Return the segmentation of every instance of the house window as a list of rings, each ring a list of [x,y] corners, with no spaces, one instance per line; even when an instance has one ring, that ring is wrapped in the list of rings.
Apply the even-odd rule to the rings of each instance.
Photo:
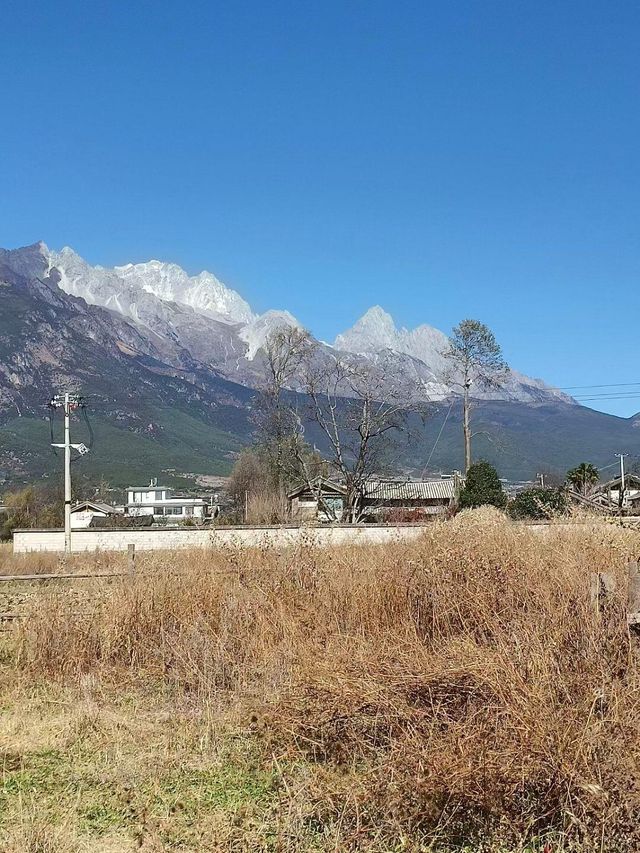
[[[324,497],[324,505],[334,513],[339,514],[343,509],[343,501],[342,497]]]
[[[183,515],[183,506],[172,506],[165,508],[165,515]]]
[[[191,506],[186,506],[184,509],[184,514],[188,516],[192,516],[194,511],[193,507]]]

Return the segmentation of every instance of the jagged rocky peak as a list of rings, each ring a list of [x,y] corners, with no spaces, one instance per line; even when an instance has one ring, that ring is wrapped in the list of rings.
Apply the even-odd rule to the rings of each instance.
[[[200,314],[231,323],[248,323],[255,318],[248,303],[235,291],[227,287],[207,270],[192,276],[176,264],[152,260],[145,263],[129,264],[112,268],[90,265],[70,247],[65,247],[59,252],[49,250],[42,243],[44,253],[48,256],[50,268],[59,269],[61,289],[90,303],[108,307],[135,318],[135,312],[132,308],[139,296],[149,294],[165,302],[172,302],[187,306]]]
[[[253,387],[261,382],[262,361],[258,356],[268,337],[273,331],[284,326],[301,328],[299,322],[287,311],[270,311],[257,317],[242,297],[206,270],[192,277],[178,265],[157,260],[108,268],[89,264],[70,247],[54,252],[42,242],[21,249],[0,251],[0,261],[21,274],[44,282],[49,273],[43,298],[55,292],[56,297],[66,294],[81,298],[90,305],[106,308],[128,322],[171,364],[181,364],[187,358],[230,379]],[[447,335],[426,323],[413,329],[397,327],[392,317],[377,304],[369,309],[354,326],[336,337],[334,349],[350,354],[354,362],[373,361],[382,366],[390,386],[407,388],[408,396],[429,400],[442,399],[459,393],[451,378],[451,363],[443,356],[448,347]],[[482,395],[498,399],[537,402],[552,399],[571,400],[556,389],[513,371],[500,389],[487,389]],[[319,344],[326,357],[329,353],[328,345]]]
[[[15,249],[0,249],[0,261],[4,263],[17,273],[27,277],[39,277],[47,274],[48,268],[48,259],[49,250],[45,243],[40,241],[31,245]]]
[[[336,348],[356,353],[374,353],[386,348],[424,361],[433,368],[444,367],[443,355],[448,343],[447,335],[438,330],[425,324],[410,330],[403,328],[397,328],[391,315],[379,306],[374,306],[368,310],[352,328],[337,337],[334,344]]]
[[[378,305],[370,308],[349,330],[337,336],[333,345],[338,349],[354,352],[374,352],[386,347],[393,349],[395,344],[398,333],[393,318]]]

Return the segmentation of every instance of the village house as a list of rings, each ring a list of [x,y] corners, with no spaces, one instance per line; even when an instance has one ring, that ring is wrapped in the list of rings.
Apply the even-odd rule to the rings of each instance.
[[[371,480],[366,483],[362,503],[362,520],[381,521],[392,514],[410,516],[412,520],[424,520],[443,515],[455,503],[460,486],[460,478],[456,475],[435,480],[413,480],[403,481]],[[313,521],[329,522],[342,519],[346,490],[343,484],[319,477],[292,490],[288,495],[290,518],[294,521]]]
[[[110,518],[116,515],[122,515],[122,510],[102,502],[87,500],[75,504],[71,509],[71,529],[81,529],[91,527],[94,519],[105,519]]]
[[[324,477],[317,477],[310,483],[306,483],[289,492],[288,496],[289,516],[295,522],[316,521],[330,522],[341,518],[344,507],[344,499],[346,492],[344,486]]]
[[[614,507],[618,507],[622,505],[623,508],[636,507],[640,498],[640,475],[630,473],[625,476],[624,481],[624,494],[621,502],[621,476],[616,477],[604,483],[598,484],[590,495],[591,498],[598,499]]]
[[[377,520],[388,516],[394,511],[400,521],[403,513],[409,518],[417,520],[424,520],[443,515],[456,501],[460,486],[459,478],[455,476],[436,480],[404,481],[371,481],[366,484],[363,503],[365,511]]]
[[[167,521],[178,522],[189,519],[202,520],[209,515],[210,503],[204,498],[196,498],[176,495],[171,488],[164,486],[158,486],[157,480],[151,480],[149,485],[140,487],[131,486],[127,488],[127,501],[124,507],[125,514],[131,516],[153,516],[155,520],[162,519]]]

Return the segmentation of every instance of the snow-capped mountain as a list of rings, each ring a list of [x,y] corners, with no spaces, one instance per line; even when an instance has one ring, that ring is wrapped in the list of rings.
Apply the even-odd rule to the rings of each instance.
[[[444,372],[447,364],[443,354],[448,345],[448,338],[443,332],[425,324],[419,326],[412,330],[397,328],[392,317],[379,306],[373,306],[361,317],[352,328],[337,336],[334,345],[337,349],[355,353],[372,354],[387,349],[419,359],[431,367],[436,374]]]
[[[252,414],[258,399],[254,391],[265,379],[264,342],[275,328],[300,325],[287,311],[270,311],[257,317],[241,298],[227,298],[228,288],[207,278],[189,275],[168,264],[150,274],[148,265],[129,274],[92,266],[70,250],[51,252],[41,243],[18,249],[0,249],[0,479],[18,483],[60,474],[60,460],[49,454],[49,431],[44,417],[50,393],[68,389],[90,395],[90,408],[102,426],[95,447],[78,469],[115,477],[119,484],[160,471],[165,476],[192,479],[196,474],[227,473],[240,447],[252,440]],[[640,414],[626,420],[582,407],[540,382],[512,373],[509,386],[479,406],[474,418],[480,434],[499,437],[495,445],[489,441],[480,450],[505,476],[523,480],[546,468],[561,472],[587,458],[605,467],[616,451],[640,454]],[[337,339],[335,347],[319,343],[317,360],[347,357],[357,365],[373,361],[392,388],[412,400],[446,400],[446,404],[427,408],[428,417],[407,435],[407,447],[398,447],[398,470],[420,473],[428,459],[435,470],[453,470],[462,464],[461,405],[442,375],[441,348],[447,337],[427,325],[413,330],[399,329],[384,310],[376,307]],[[74,435],[82,439],[82,419],[73,421]]]
[[[54,252],[41,243],[29,249],[40,256],[61,290],[89,304],[104,307],[128,320],[172,366],[179,367],[196,363],[221,376],[254,388],[261,383],[263,372],[262,352],[266,339],[275,329],[285,326],[301,328],[301,324],[286,310],[271,310],[258,316],[239,294],[206,270],[193,277],[176,264],[156,260],[113,267],[92,266],[69,247]],[[393,318],[379,306],[374,306],[350,329],[337,336],[332,347],[321,343],[319,352],[328,357],[337,350],[357,362],[364,360],[375,362],[392,387],[401,389],[410,400],[438,401],[455,396],[459,391],[451,381],[451,364],[443,357],[449,340],[444,333],[426,324],[410,329],[396,327]],[[571,400],[542,382],[512,371],[502,389],[475,393],[486,398],[537,402],[551,398]]]

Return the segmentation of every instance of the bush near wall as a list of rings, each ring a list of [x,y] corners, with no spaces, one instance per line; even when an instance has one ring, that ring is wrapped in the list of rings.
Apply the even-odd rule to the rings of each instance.
[[[567,508],[566,496],[560,489],[550,489],[539,487],[535,487],[523,491],[514,498],[508,505],[508,514],[515,519],[536,519],[541,520],[564,514]]]

